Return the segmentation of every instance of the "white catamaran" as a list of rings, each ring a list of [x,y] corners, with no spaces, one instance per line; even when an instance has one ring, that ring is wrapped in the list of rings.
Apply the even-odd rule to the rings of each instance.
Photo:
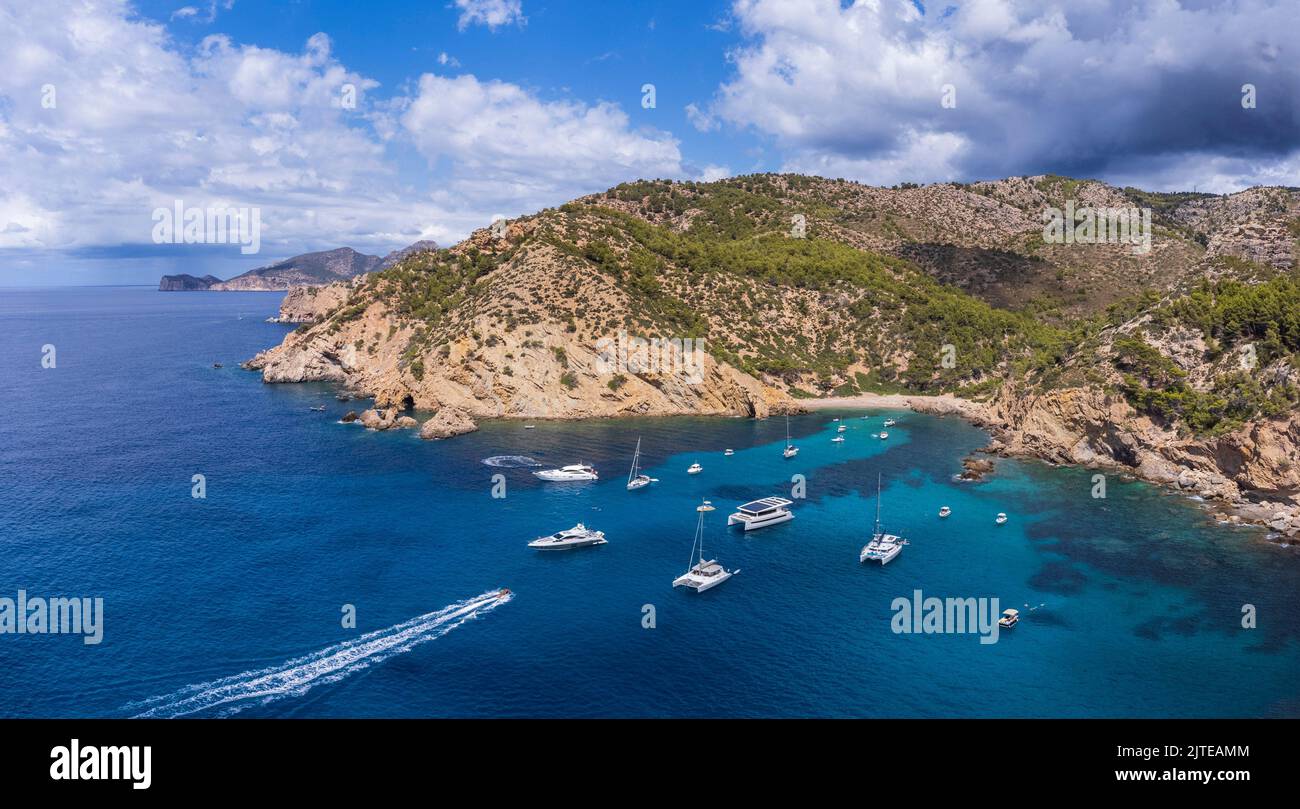
[[[895,535],[884,533],[881,528],[880,515],[881,479],[878,474],[877,512],[874,533],[870,542],[861,549],[860,556],[860,563],[868,561],[878,562],[883,566],[900,554],[903,546],[907,544],[907,540]]]
[[[703,550],[703,522],[705,513],[713,511],[715,509],[707,499],[696,509],[699,514],[690,560],[690,569],[673,581],[673,587],[684,586],[698,592],[703,592],[723,582],[740,571],[728,571],[715,560],[705,560]]]
[[[639,464],[641,440],[642,439],[638,438],[631,469],[629,475],[628,481],[626,485],[627,490],[632,491],[645,487],[658,480],[640,472]]]
[[[790,438],[789,419],[788,414],[786,414],[786,424],[787,442],[782,454],[784,458],[788,459],[794,457],[798,454],[798,448],[793,445]]]

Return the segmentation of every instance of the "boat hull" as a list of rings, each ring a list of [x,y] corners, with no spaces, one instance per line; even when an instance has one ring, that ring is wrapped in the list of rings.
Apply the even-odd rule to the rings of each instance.
[[[746,519],[737,514],[733,514],[728,517],[728,526],[742,525],[745,531],[755,530],[780,524],[794,519],[793,512],[786,512],[769,518],[757,519]]]

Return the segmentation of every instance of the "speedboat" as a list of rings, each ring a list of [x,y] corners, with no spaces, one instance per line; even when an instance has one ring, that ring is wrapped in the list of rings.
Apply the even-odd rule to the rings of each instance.
[[[535,425],[527,424],[529,425],[524,425],[524,429],[528,430],[535,429]]]
[[[638,438],[633,460],[626,487],[627,490],[632,491],[645,487],[658,480],[640,472],[639,462],[641,439]]]
[[[995,519],[995,524],[1000,525],[1005,524],[1008,519],[1007,515],[1004,513],[998,513]]]
[[[952,512],[951,508],[945,505],[946,506],[942,506],[938,513],[939,517],[944,518],[948,517]]]
[[[724,450],[724,456],[733,456],[734,454],[734,450],[729,448]]]
[[[782,453],[784,458],[788,459],[794,457],[798,454],[798,448],[793,445],[790,438],[789,419],[787,413],[786,418],[787,443]]]
[[[554,469],[532,472],[535,476],[543,480],[553,482],[585,481],[598,480],[598,474],[593,467],[583,464],[575,464]]]
[[[889,435],[887,431],[882,430],[879,434],[879,438],[882,440],[888,439]]]
[[[694,475],[702,472],[702,466],[697,462],[691,464],[688,468],[686,473]]]
[[[541,537],[528,543],[528,547],[540,550],[563,550],[598,545],[608,543],[603,533],[586,528],[581,522],[574,527],[557,533],[547,537]]]
[[[323,404],[318,406],[314,406],[310,407],[310,411],[321,412],[326,411],[326,408]]]
[[[728,517],[728,526],[742,525],[747,531],[779,524],[793,519],[795,515],[787,508],[792,505],[792,501],[777,497],[767,497],[744,504],[738,507],[737,511]]]
[[[1002,628],[1008,629],[1013,627],[1019,622],[1019,612],[1015,609],[1007,609],[1003,611],[1001,618],[998,621],[998,625]]]
[[[841,443],[845,441],[844,436],[838,435],[832,439],[831,438],[832,443]]]
[[[870,542],[860,550],[860,563],[868,561],[878,562],[883,566],[900,554],[903,546],[907,544],[907,540],[895,535],[885,533],[881,528],[880,515],[881,479],[878,474],[877,514],[874,533]]]
[[[683,586],[698,592],[704,592],[728,579],[740,571],[728,571],[715,560],[705,560],[702,546],[704,514],[715,509],[706,499],[696,510],[699,514],[692,551],[691,560],[692,564],[688,571],[672,581],[674,587]]]

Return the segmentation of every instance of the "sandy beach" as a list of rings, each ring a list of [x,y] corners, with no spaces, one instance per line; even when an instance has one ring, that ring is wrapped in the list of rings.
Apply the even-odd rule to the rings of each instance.
[[[949,394],[937,395],[890,394],[866,393],[853,396],[835,397],[797,400],[799,404],[811,410],[851,408],[909,409],[914,411],[940,414],[953,413],[979,421],[984,414],[984,406]]]

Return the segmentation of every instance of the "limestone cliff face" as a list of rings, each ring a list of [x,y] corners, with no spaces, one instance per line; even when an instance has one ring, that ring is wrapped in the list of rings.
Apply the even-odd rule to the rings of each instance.
[[[1202,437],[1181,434],[1133,410],[1123,398],[1094,388],[1073,388],[1034,393],[1016,385],[1006,385],[993,401],[968,415],[991,430],[997,439],[994,447],[1001,454],[1129,472],[1142,479],[1171,486],[1232,506],[1236,513],[1288,536],[1300,535],[1300,414],[1252,422],[1226,435]]]

